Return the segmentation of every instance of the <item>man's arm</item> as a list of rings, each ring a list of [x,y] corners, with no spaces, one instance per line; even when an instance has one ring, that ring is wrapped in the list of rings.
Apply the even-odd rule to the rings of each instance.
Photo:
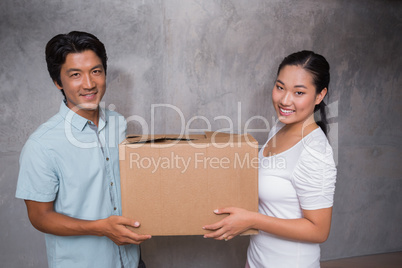
[[[139,227],[139,223],[133,220],[120,216],[111,216],[105,219],[96,220],[92,221],[88,220],[82,220],[74,218],[55,212],[53,202],[38,202],[29,200],[25,200],[29,218],[33,226],[41,232],[62,236],[90,235],[99,236],[106,236],[118,245],[135,244],[139,244],[152,237],[149,235],[140,235],[133,232],[125,226],[135,227]]]

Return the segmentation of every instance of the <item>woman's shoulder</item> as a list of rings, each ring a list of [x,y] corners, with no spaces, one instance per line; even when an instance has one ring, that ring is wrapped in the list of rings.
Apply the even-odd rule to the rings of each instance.
[[[331,182],[336,180],[336,165],[333,154],[332,148],[324,132],[319,128],[312,132],[302,140],[302,145],[303,147],[297,163],[293,172],[295,182],[300,183],[304,183],[308,185],[315,182],[318,186],[323,181]]]
[[[325,134],[321,129],[322,128],[317,128],[305,137],[301,141],[302,150],[299,159],[299,165],[304,166],[311,166],[316,168],[320,166],[322,167],[335,166],[332,146],[330,144]]]
[[[323,131],[320,127],[318,127],[311,132],[302,139],[302,143],[304,147],[305,150],[313,150],[317,152],[318,153],[325,154],[329,152],[332,152],[332,148],[329,142],[327,137]]]

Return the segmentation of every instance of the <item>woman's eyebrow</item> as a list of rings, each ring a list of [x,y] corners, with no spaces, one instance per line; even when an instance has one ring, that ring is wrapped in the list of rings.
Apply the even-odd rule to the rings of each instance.
[[[276,81],[283,85],[285,85],[281,80],[277,79]]]
[[[303,85],[296,85],[293,87],[298,88],[302,88],[307,89],[307,87]],[[276,81],[281,84],[284,85],[285,85],[285,83],[278,79]]]

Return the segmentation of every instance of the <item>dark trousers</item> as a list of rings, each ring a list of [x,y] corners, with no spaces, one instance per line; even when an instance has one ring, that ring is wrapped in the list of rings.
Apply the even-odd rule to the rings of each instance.
[[[146,266],[143,260],[142,261],[141,247],[140,248],[140,258],[138,266],[138,268],[146,268]]]

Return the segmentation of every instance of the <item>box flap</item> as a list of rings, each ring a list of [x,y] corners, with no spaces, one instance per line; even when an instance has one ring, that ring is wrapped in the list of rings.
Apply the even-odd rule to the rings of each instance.
[[[171,142],[178,141],[188,141],[195,140],[195,138],[189,137],[181,137],[177,135],[128,135],[127,134],[125,143],[127,144],[148,143]]]

